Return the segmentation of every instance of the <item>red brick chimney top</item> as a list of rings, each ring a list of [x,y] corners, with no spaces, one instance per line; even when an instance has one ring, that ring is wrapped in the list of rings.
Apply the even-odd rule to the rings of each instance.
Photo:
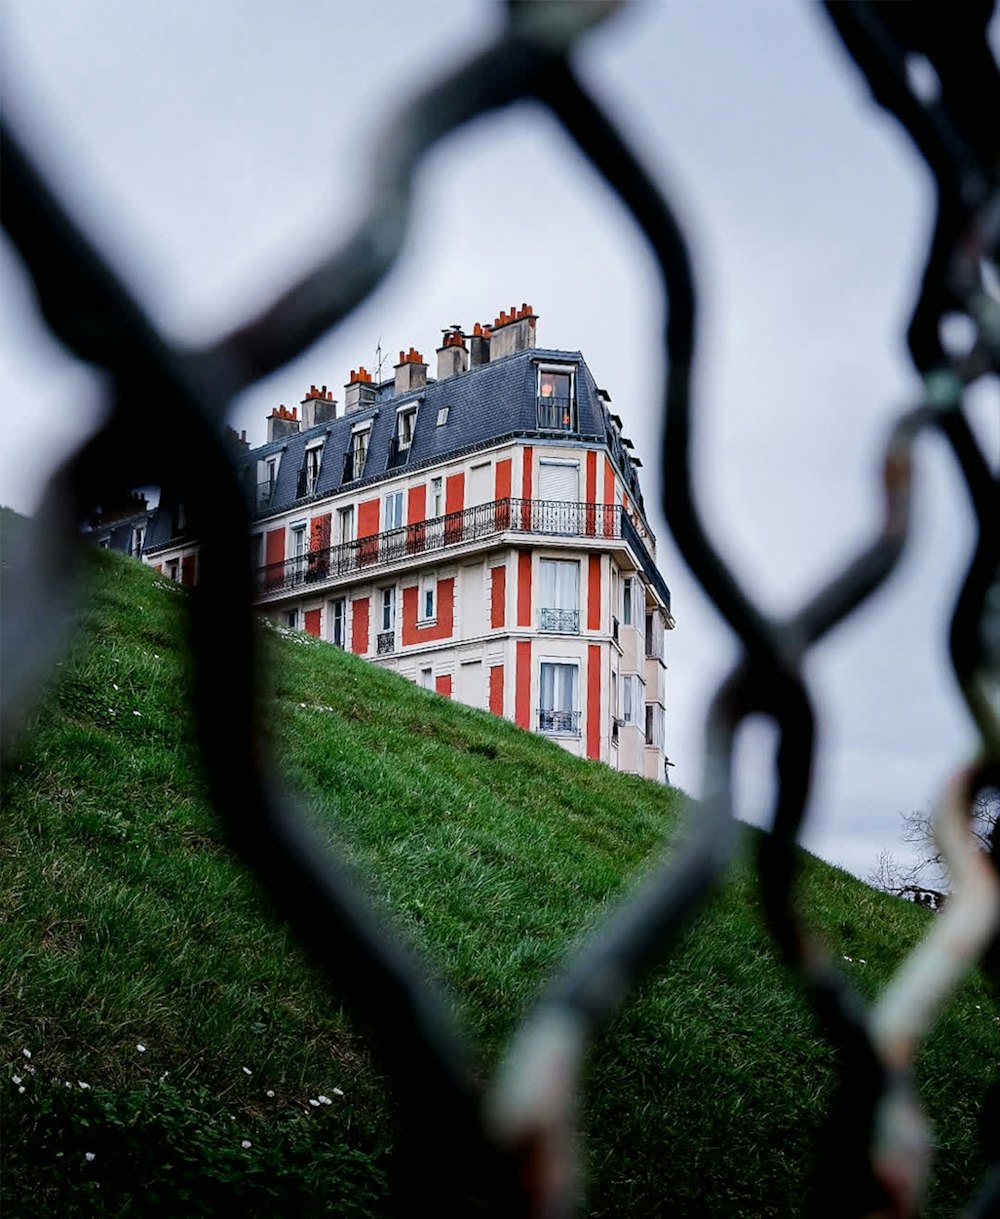
[[[271,418],[279,418],[287,420],[297,420],[297,407],[293,408],[289,411],[282,403],[280,406],[273,409],[271,413]]]
[[[493,328],[499,328],[525,318],[531,319],[530,324],[534,325],[534,320],[533,307],[523,302],[519,311],[515,306],[511,306],[509,313],[502,311],[493,323]]]
[[[407,363],[420,364],[424,363],[423,357],[412,345],[408,352],[399,351],[399,366]]]
[[[350,373],[349,384],[360,382],[369,383],[373,380],[371,374],[366,370],[364,366],[359,366],[359,369],[356,371],[352,369]]]

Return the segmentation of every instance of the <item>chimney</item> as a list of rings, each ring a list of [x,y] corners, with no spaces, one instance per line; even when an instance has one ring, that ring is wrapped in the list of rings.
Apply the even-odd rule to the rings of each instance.
[[[489,327],[476,322],[471,337],[471,357],[470,366],[474,368],[489,363],[490,359],[491,332]]]
[[[395,376],[395,394],[398,396],[410,390],[425,387],[427,382],[427,365],[423,360],[423,356],[411,346],[408,352],[400,351],[400,359],[398,364],[394,366]]]
[[[267,421],[267,434],[266,439],[268,443],[298,433],[300,429],[300,422],[298,418],[298,407],[288,410],[283,404],[273,410]]]
[[[536,347],[536,336],[535,329],[537,320],[530,305],[523,304],[519,310],[512,306],[509,313],[502,311],[495,320],[492,328],[491,359],[495,360],[511,353]]]
[[[237,453],[241,455],[245,452],[249,451],[250,447],[245,430],[239,432],[227,425],[225,432],[226,441],[233,449]]]
[[[351,370],[349,381],[345,387],[345,414],[354,412],[365,408],[374,404],[376,391],[371,374],[361,365],[357,371]]]
[[[302,427],[307,430],[319,424],[329,422],[336,418],[336,403],[333,399],[332,392],[324,385],[319,389],[312,384],[301,404],[302,408]]]
[[[459,327],[454,327],[445,333],[443,344],[437,351],[437,379],[442,380],[467,371],[469,366],[469,355],[463,335]]]

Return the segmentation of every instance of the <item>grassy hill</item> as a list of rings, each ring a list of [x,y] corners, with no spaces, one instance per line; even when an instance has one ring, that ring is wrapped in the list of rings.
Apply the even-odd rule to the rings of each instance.
[[[185,591],[120,556],[95,551],[92,586],[73,653],[64,660],[4,779],[4,830],[0,868],[0,1055],[4,1064],[4,1215],[383,1214],[389,1107],[363,1043],[231,856],[203,796],[185,705]],[[494,717],[458,706],[304,636],[272,634],[271,729],[287,778],[453,992],[462,1016],[492,1066],[526,1002],[578,936],[670,839],[678,823],[680,795],[583,761]],[[589,1215],[784,1216],[800,1213],[811,1148],[832,1083],[831,1055],[761,929],[752,871],[742,862],[673,956],[603,1033],[588,1065],[585,1100]],[[954,1001],[923,1052],[919,1083],[940,1142],[929,1215],[951,1214],[982,1171],[976,1126],[1000,1047],[1000,1025],[983,981],[973,977]],[[875,994],[925,927],[928,915],[810,857],[803,885],[805,907],[867,996]]]

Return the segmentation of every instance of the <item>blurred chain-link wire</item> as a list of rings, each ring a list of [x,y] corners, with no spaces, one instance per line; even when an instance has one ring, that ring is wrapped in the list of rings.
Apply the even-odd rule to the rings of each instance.
[[[747,716],[765,716],[777,728],[774,805],[757,861],[765,912],[775,941],[809,995],[825,1034],[839,1051],[839,1084],[818,1150],[813,1211],[846,1215],[914,1215],[926,1172],[929,1140],[909,1081],[914,1055],[942,1003],[995,936],[1000,916],[996,863],[977,851],[968,832],[968,810],[980,789],[998,783],[1000,747],[996,691],[1000,503],[996,483],[962,408],[967,384],[1000,368],[1000,305],[984,274],[996,262],[1000,227],[1000,79],[985,36],[993,4],[974,0],[946,13],[917,4],[830,3],[829,18],[879,102],[904,126],[936,179],[938,214],[908,341],[925,393],[891,430],[883,463],[884,511],[866,548],[783,621],[766,616],[725,564],[700,515],[690,453],[697,296],[685,239],[664,192],[572,70],[570,51],[618,5],[612,0],[510,2],[506,26],[493,43],[417,94],[384,136],[365,215],[352,235],[263,311],[209,349],[183,351],[165,341],[51,191],[13,130],[3,123],[3,222],[35,282],[40,310],[62,343],[109,375],[108,422],[55,476],[13,562],[2,636],[4,734],[9,741],[50,669],[76,603],[80,524],[99,501],[140,484],[168,486],[187,506],[201,541],[201,581],[191,600],[195,711],[211,794],[236,848],[356,1014],[372,1030],[398,1106],[402,1193],[433,1202],[435,1214],[465,1214],[473,1203],[501,1215],[559,1216],[572,1212],[578,1195],[574,1119],[582,1060],[597,1025],[616,1009],[645,967],[664,954],[719,880],[733,853],[732,770],[734,741]],[[477,116],[527,97],[550,109],[581,153],[625,205],[646,239],[663,291],[662,504],[680,552],[741,643],[741,656],[713,699],[708,718],[702,799],[690,809],[684,841],[573,957],[524,1020],[496,1080],[482,1089],[447,1008],[418,963],[387,935],[272,777],[256,726],[259,673],[252,628],[253,585],[248,553],[230,542],[248,531],[247,509],[221,432],[233,395],[292,359],[364,301],[397,259],[407,233],[415,170],[434,142]],[[875,1007],[867,1009],[823,948],[803,931],[795,906],[796,840],[806,815],[814,750],[814,713],[802,665],[809,650],[884,584],[902,552],[909,526],[914,444],[931,428],[945,435],[978,524],[977,544],[955,604],[950,641],[953,666],[980,743],[980,754],[960,761],[939,811],[941,845],[955,881],[953,898]],[[969,318],[977,335],[971,349],[953,356],[940,341],[941,321],[952,312]],[[965,1213],[984,1217],[1000,1208],[999,1163]],[[932,100],[913,91],[909,70],[916,55],[932,66],[939,86]],[[427,1095],[435,1096],[437,1121],[423,1120]],[[222,618],[229,626],[224,648],[211,626]],[[448,1172],[440,1172],[440,1147],[448,1146]]]

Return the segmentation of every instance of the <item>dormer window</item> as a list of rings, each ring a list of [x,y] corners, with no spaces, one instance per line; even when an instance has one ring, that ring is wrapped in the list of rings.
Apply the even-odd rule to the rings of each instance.
[[[141,557],[145,538],[145,530],[143,526],[136,526],[133,530],[131,539],[130,554],[134,557]]]
[[[317,490],[322,462],[323,442],[319,441],[308,445],[305,452],[305,461],[300,480],[300,495],[313,495]]]
[[[416,404],[398,409],[396,417],[396,432],[390,441],[387,468],[392,468],[401,465],[407,461],[413,438],[417,409]]]
[[[562,366],[540,365],[538,371],[537,402],[537,425],[539,430],[576,431],[576,407],[574,391],[574,368]]]
[[[363,476],[366,460],[371,427],[370,422],[367,426],[356,428],[352,434],[350,447],[345,455],[343,477],[345,483],[357,480]]]

